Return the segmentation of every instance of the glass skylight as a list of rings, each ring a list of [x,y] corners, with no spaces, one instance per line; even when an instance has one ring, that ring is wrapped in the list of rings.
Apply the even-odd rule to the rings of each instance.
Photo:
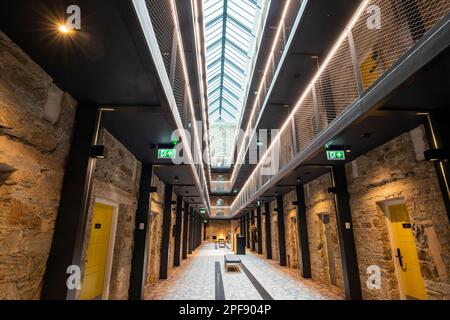
[[[248,82],[252,59],[256,50],[255,41],[261,19],[262,9],[269,0],[203,0],[205,39],[207,85],[209,123],[212,128],[226,124],[227,128],[233,124],[237,126],[243,106],[244,97]],[[212,153],[220,154],[220,157],[229,157],[223,149],[216,152],[213,144]],[[229,142],[234,143],[234,137],[232,136]],[[212,166],[216,163],[212,158]],[[212,135],[210,140],[215,141]]]

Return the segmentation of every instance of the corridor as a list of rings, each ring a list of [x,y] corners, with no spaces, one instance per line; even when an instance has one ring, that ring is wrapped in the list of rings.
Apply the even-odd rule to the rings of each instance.
[[[0,300],[29,300],[100,301],[128,301],[130,305],[161,306],[173,313],[180,312],[184,300],[199,308],[217,307],[217,316],[225,305],[273,307],[273,315],[288,306],[300,314],[305,301],[319,300],[320,307],[332,304],[347,306],[354,301],[398,301],[400,311],[405,300],[450,300],[450,0],[0,0]],[[234,270],[225,271],[225,261],[241,265]]]
[[[214,300],[216,290],[215,263],[219,262],[224,291],[225,300],[259,300],[263,299],[261,295],[243,270],[238,271],[231,268],[225,273],[224,266],[224,255],[233,252],[228,249],[219,248],[213,243],[204,243],[193,256],[179,267],[173,269],[168,280],[159,280],[145,288],[144,299],[155,300]],[[267,292],[272,300],[339,300],[344,298],[337,291],[323,285],[319,285],[309,280],[301,278],[297,271],[280,266],[272,261],[266,260],[256,254],[240,255],[242,263]]]

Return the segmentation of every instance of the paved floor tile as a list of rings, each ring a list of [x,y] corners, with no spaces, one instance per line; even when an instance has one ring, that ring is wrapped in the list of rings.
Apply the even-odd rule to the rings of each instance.
[[[155,283],[146,287],[144,294],[145,299],[154,300],[215,300],[215,262],[219,261],[221,265],[222,275],[226,300],[262,300],[261,296],[243,271],[224,271],[224,254],[231,251],[227,249],[216,249],[213,243],[207,243],[198,248],[187,260],[183,260],[181,267],[176,267],[169,272],[169,280],[159,280]],[[240,256],[243,263],[256,279],[275,300],[303,300],[342,299],[337,292],[330,292],[329,288],[321,286],[310,280],[301,279],[298,271],[279,266],[274,262],[253,254],[248,254],[244,256]]]

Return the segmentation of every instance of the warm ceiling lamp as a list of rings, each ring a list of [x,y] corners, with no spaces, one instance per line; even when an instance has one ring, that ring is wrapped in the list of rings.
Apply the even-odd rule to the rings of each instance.
[[[66,34],[70,33],[70,29],[65,25],[61,24],[62,25],[59,25],[58,29],[60,33]]]

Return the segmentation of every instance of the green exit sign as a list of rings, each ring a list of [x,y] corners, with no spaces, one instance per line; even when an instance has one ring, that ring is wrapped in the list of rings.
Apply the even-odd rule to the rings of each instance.
[[[176,149],[158,149],[158,159],[175,159],[176,157]]]
[[[201,214],[205,213],[205,208],[200,208],[200,213],[203,213]]]
[[[327,150],[326,152],[327,156],[327,160],[345,160],[345,151],[343,150]]]

